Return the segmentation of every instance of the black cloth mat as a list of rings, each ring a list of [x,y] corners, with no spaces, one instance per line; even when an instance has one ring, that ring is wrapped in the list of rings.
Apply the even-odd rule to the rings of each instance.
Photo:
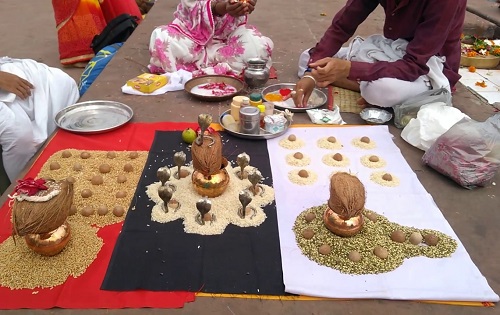
[[[274,202],[264,208],[267,218],[264,223],[257,227],[242,228],[229,224],[222,235],[209,236],[194,234],[188,234],[183,231],[182,219],[167,223],[159,223],[151,221],[151,210],[155,204],[146,196],[146,186],[156,181],[156,170],[163,165],[173,166],[173,152],[183,150],[190,162],[191,154],[186,145],[182,142],[180,132],[157,131],[149,155],[130,208],[114,249],[101,289],[106,290],[125,291],[142,289],[156,291],[187,291],[216,293],[285,295],[284,289],[276,211],[276,207]],[[264,176],[264,184],[272,186],[272,178],[266,142],[236,138],[223,133],[223,155],[230,161],[235,161],[238,154],[245,152],[251,156],[250,164],[258,168]]]

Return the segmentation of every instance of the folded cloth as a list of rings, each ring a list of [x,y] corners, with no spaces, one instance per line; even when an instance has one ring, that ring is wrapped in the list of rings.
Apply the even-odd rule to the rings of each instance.
[[[131,87],[126,84],[122,87],[122,92],[126,94],[139,95],[157,95],[164,94],[168,92],[182,90],[186,82],[192,78],[192,73],[182,69],[175,72],[162,74],[168,78],[168,83],[164,86],[150,93],[144,93],[135,89]]]

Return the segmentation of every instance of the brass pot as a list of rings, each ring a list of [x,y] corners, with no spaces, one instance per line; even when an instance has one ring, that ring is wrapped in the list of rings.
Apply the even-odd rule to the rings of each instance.
[[[205,176],[199,171],[195,170],[192,175],[192,183],[196,192],[201,196],[205,196],[211,198],[219,196],[225,191],[229,183],[230,178],[228,172],[223,168],[216,173],[212,175]]]
[[[325,212],[324,211],[323,219],[325,226],[333,233],[339,236],[346,237],[354,236],[362,229],[364,222],[363,215],[361,214],[357,216],[345,219],[340,216],[336,213],[328,206]]]
[[[29,234],[25,236],[25,240],[29,248],[41,255],[46,256],[52,256],[56,255],[62,251],[67,244],[70,239],[71,233],[70,227],[67,221],[56,229],[50,232],[42,234]]]

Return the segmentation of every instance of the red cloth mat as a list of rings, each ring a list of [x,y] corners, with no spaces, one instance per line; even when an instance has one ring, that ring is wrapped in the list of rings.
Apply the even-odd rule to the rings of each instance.
[[[51,289],[35,289],[11,290],[5,287],[0,287],[0,309],[46,309],[55,307],[84,309],[95,308],[141,308],[145,307],[160,308],[182,308],[185,303],[195,301],[195,292],[171,292],[137,291],[121,292],[99,290],[117,238],[121,230],[123,222],[101,228],[98,232],[98,236],[104,240],[104,244],[96,259],[88,268],[84,274],[77,278],[68,278],[65,283]],[[25,177],[35,177],[47,159],[57,151],[70,148],[82,150],[128,150],[148,151],[150,147],[156,130],[182,130],[188,127],[197,128],[195,123],[130,123],[112,132],[93,135],[80,135],[58,130]],[[10,209],[7,201],[0,209],[0,243],[11,235]]]

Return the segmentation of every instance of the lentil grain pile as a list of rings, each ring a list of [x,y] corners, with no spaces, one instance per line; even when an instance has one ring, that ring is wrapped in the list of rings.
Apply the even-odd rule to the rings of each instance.
[[[11,236],[0,245],[0,285],[14,289],[50,288],[64,283],[69,276],[77,277],[83,274],[88,267],[95,259],[103,244],[102,239],[97,236],[97,229],[82,222],[75,222],[70,219],[68,220],[71,230],[71,239],[60,254],[50,257],[40,255],[29,249],[23,238],[16,238],[16,244]]]
[[[319,206],[310,208],[298,215],[293,227],[297,243],[303,254],[311,260],[321,265],[336,269],[343,273],[350,274],[378,274],[392,271],[401,266],[404,260],[422,255],[431,258],[438,258],[449,257],[457,249],[457,242],[445,234],[438,231],[403,226],[389,221],[387,218],[367,209],[364,210],[365,222],[363,229],[356,235],[352,237],[339,237],[332,233],[323,224],[323,214],[328,205]],[[393,234],[397,234],[403,239],[396,239]],[[320,253],[320,247],[322,252],[327,254]],[[395,240],[391,239],[391,234]],[[329,248],[329,252],[324,249]]]
[[[79,221],[89,224],[94,224],[100,227],[122,221],[128,209],[134,194],[148,155],[148,151],[100,151],[67,149],[54,153],[43,166],[38,177],[49,178],[57,180],[67,179],[74,182],[74,196],[73,205],[70,211],[73,221]]]

